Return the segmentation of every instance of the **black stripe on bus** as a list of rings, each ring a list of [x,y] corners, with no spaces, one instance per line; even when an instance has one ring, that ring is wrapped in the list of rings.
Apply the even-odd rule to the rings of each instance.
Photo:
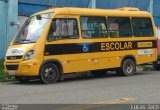
[[[52,55],[57,55],[72,54],[89,53],[99,52],[103,52],[118,51],[129,50],[146,49],[155,48],[157,47],[156,42],[156,40],[146,40],[148,41],[144,40],[146,41],[124,41],[108,42],[101,42],[85,43],[74,43],[58,44],[51,44],[45,45],[45,50],[44,54],[45,56]]]

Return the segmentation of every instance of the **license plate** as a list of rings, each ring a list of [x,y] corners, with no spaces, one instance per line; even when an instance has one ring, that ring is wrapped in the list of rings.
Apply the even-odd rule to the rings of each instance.
[[[15,75],[15,71],[9,71],[9,75]]]

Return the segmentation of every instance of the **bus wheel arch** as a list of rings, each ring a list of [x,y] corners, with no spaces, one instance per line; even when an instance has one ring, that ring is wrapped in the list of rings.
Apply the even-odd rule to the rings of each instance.
[[[122,67],[123,63],[126,59],[130,59],[134,61],[135,65],[137,64],[136,58],[132,55],[127,55],[123,57],[121,61],[120,67]]]
[[[134,75],[134,74],[136,71],[136,66],[137,62],[136,64],[136,58],[132,55],[127,55],[123,57],[121,61],[120,68],[117,69],[117,74],[121,76],[130,76]]]
[[[63,80],[63,68],[60,62],[61,61],[59,61],[55,59],[50,59],[43,61],[43,62],[40,67],[39,74],[39,75],[41,79],[42,69],[43,69],[45,65],[49,64],[53,64],[51,65],[56,69],[57,67],[58,71],[58,80],[57,81]]]

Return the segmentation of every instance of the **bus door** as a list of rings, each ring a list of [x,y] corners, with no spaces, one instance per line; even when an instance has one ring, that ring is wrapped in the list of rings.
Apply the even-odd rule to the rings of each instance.
[[[81,59],[81,56],[78,54],[81,54],[81,46],[79,45],[80,41],[80,35],[78,22],[78,18],[77,16],[61,15],[57,15],[52,21],[52,22],[49,33],[47,39],[45,47],[45,54],[44,58],[45,60],[52,59],[58,60],[63,66],[64,72],[70,72],[77,71],[78,66],[76,66],[77,62],[77,61]]]

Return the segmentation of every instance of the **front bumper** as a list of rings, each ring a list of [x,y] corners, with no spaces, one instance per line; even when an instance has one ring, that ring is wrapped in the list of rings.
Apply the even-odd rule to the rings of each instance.
[[[15,62],[11,62],[7,61],[4,62],[5,70],[6,74],[16,76],[38,76],[39,74],[40,62],[38,60],[34,59],[26,61]]]

